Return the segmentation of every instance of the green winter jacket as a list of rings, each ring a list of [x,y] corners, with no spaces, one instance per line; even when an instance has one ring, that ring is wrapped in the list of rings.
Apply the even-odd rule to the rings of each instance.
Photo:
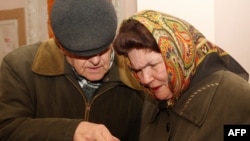
[[[0,141],[72,141],[75,130],[78,124],[82,121],[87,121],[104,124],[111,132],[115,136],[124,141],[137,141],[140,125],[140,115],[143,101],[141,92],[134,89],[140,89],[136,81],[130,81],[130,74],[121,59],[116,56],[115,61],[110,71],[105,77],[101,86],[96,93],[92,101],[87,102],[84,93],[77,81],[70,65],[66,62],[65,58],[56,45],[53,39],[32,45],[21,47],[10,53],[3,59],[0,71]]]

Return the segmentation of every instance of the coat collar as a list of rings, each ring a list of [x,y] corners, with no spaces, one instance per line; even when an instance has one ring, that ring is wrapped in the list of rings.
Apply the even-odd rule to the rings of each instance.
[[[51,76],[64,74],[64,56],[60,50],[55,43],[54,39],[49,39],[48,41],[41,43],[41,44],[35,56],[32,66],[32,71],[38,74],[43,75]]]
[[[223,73],[223,70],[214,73],[210,76],[201,81],[194,87],[185,92],[175,105],[172,110],[180,116],[199,126],[201,126],[205,120],[214,96],[216,92],[215,92],[217,88],[220,84],[220,82],[223,76],[223,75],[220,74]]]

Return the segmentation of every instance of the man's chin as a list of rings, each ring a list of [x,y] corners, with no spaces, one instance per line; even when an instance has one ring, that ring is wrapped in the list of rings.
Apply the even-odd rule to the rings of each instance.
[[[93,75],[92,75],[88,77],[86,77],[88,80],[93,82],[94,81],[100,81],[103,77],[105,75],[101,75],[95,74]]]

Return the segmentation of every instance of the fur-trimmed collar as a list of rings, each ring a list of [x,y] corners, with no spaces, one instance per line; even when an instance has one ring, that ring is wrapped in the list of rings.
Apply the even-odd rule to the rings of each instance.
[[[42,43],[41,44],[36,54],[32,67],[32,71],[33,71],[38,74],[51,76],[56,75],[60,75],[64,73],[64,56],[61,52],[60,50],[55,43],[54,39],[51,39],[47,41]]]

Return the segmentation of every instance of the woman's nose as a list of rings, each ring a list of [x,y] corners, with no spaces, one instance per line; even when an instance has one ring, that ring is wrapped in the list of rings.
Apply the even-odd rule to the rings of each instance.
[[[142,71],[141,82],[142,84],[146,85],[150,84],[151,81],[152,83],[153,77],[152,71],[148,70],[144,70]]]

